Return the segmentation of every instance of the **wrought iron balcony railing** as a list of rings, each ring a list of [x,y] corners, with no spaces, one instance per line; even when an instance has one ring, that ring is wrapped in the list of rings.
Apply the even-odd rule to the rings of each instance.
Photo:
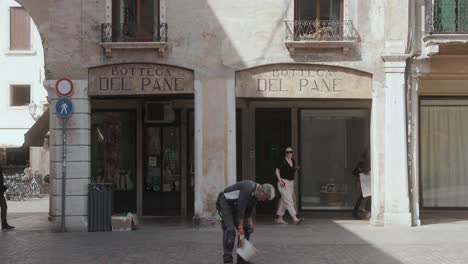
[[[101,41],[104,42],[167,42],[167,23],[155,24],[151,33],[139,33],[136,24],[117,24],[116,28],[114,24],[108,23],[102,23],[101,26]]]
[[[465,0],[426,0],[426,33],[445,34],[468,34],[468,2]]]
[[[360,37],[351,20],[344,21],[326,20],[319,21],[310,20],[285,20],[286,30],[286,41],[358,41]]]

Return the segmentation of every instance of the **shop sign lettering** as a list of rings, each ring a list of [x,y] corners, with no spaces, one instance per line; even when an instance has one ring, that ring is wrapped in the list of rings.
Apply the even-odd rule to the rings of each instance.
[[[290,70],[284,70],[274,69],[271,73],[272,78],[265,79],[259,78],[257,82],[257,91],[262,92],[266,91],[273,92],[287,92],[290,85],[284,85],[283,83],[289,82],[288,77],[295,77],[292,81],[297,83],[291,87],[296,89],[300,92],[307,92],[308,90],[318,92],[339,92],[343,90],[340,87],[342,79],[337,76],[340,74],[321,69],[315,70],[294,69]]]
[[[193,93],[193,72],[185,69],[171,66],[151,64],[123,64],[119,65],[113,65],[95,68],[91,69],[89,75],[89,95],[127,95],[150,94],[166,94]]]
[[[348,71],[326,66],[319,67],[315,66],[301,65],[303,67],[293,68],[287,67],[283,69],[284,65],[277,68],[272,66],[268,66],[256,68],[237,73],[236,78],[237,88],[237,97],[278,97],[291,98],[310,97],[365,98],[370,98],[371,84],[371,80],[370,76],[360,73],[355,75],[352,71]]]

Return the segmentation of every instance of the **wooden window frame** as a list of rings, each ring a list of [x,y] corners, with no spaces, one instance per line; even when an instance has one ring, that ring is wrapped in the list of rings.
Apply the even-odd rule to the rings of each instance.
[[[294,0],[294,20],[300,20],[299,16],[300,10],[299,0]],[[324,1],[322,0],[316,0],[316,21],[319,22],[320,20],[320,1]],[[340,0],[340,12],[339,10],[340,21],[343,21],[344,17],[344,0]]]
[[[9,9],[9,50],[14,51],[28,51],[32,50],[32,41],[31,18],[28,13],[23,7],[17,6],[10,6]],[[17,37],[14,33],[15,28],[12,27],[14,27],[13,22],[12,11],[14,10],[24,10],[27,16],[27,24],[26,22],[27,30],[27,39],[24,44],[24,48],[21,44],[23,44],[24,43],[15,43],[20,41],[13,38]],[[26,41],[28,42],[26,45]]]
[[[31,102],[32,96],[32,88],[31,84],[11,84],[10,87],[10,94],[9,98],[10,98],[9,102],[9,106],[12,107],[25,107]],[[29,90],[29,99],[27,103],[23,105],[15,104],[13,104],[13,97],[14,89],[16,89],[19,87],[27,87]]]

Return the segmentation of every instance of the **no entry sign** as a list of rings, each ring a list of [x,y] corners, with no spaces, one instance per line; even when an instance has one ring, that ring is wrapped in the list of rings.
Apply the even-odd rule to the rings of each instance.
[[[59,96],[68,96],[72,94],[73,92],[73,84],[71,80],[67,78],[60,78],[56,83],[56,91]]]

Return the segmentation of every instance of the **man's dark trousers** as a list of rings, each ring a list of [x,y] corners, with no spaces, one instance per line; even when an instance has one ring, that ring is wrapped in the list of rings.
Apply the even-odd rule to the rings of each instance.
[[[362,192],[361,192],[355,203],[355,205],[353,209],[353,213],[357,213],[362,202],[364,202],[364,207],[366,211],[370,212],[371,208],[371,196],[365,197],[363,197]]]
[[[7,206],[3,192],[0,192],[0,202],[1,214],[1,218],[2,226],[6,225],[7,223],[7,217],[6,219],[7,211]]]
[[[218,212],[222,220],[223,240],[223,244],[224,252],[223,257],[224,263],[233,263],[233,258],[232,253],[234,246],[236,235],[236,230],[238,226],[238,221],[235,208],[228,203],[224,197],[223,193],[219,194],[216,205]],[[247,221],[244,221],[244,225],[245,239],[250,240],[250,235],[254,232],[248,225]],[[237,258],[239,263],[246,263],[238,254]]]

